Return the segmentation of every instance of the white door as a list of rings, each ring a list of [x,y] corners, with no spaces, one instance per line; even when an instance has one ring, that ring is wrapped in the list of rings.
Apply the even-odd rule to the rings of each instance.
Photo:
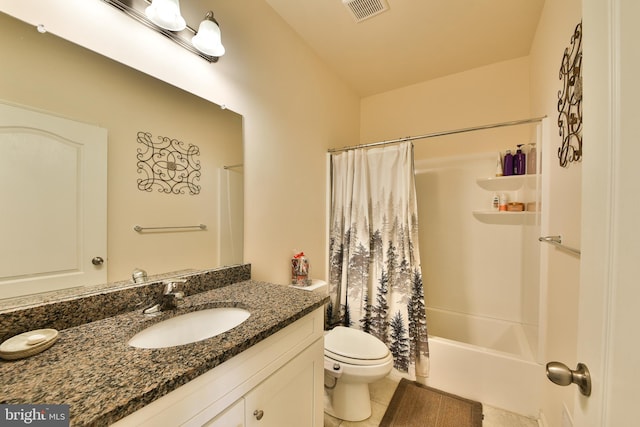
[[[106,282],[106,189],[107,133],[105,129],[69,120],[17,106],[0,103],[0,299],[52,290]]]
[[[640,82],[640,58],[638,54],[640,3],[636,0],[583,0],[584,45],[584,135],[585,153],[583,163],[582,243],[578,361],[587,365],[592,374],[592,395],[586,398],[577,392],[574,408],[574,426],[579,427],[622,427],[639,425],[636,414],[640,393],[637,386],[640,382],[640,351],[638,328],[640,324],[640,283],[638,272],[640,265],[640,171],[638,164],[640,157]]]

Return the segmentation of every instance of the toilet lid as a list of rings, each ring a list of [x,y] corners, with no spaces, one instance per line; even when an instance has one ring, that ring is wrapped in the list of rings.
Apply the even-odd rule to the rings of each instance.
[[[352,359],[369,360],[377,360],[385,358],[388,355],[389,351],[385,344],[377,338],[372,335],[356,329],[339,326],[333,329],[325,335],[325,349],[335,354]]]

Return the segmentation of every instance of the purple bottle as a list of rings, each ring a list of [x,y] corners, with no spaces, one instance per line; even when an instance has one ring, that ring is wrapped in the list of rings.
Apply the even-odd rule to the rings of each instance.
[[[513,175],[514,171],[514,158],[510,150],[507,150],[504,156],[503,173],[504,176],[508,176]]]
[[[519,144],[513,161],[513,175],[524,175],[526,172],[526,157],[522,150],[522,144]]]

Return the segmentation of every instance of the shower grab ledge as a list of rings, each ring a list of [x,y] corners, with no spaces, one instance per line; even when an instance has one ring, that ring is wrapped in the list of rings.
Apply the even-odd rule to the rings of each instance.
[[[577,255],[581,255],[581,250],[571,247],[562,244],[562,237],[559,235],[555,235],[553,236],[547,236],[539,237],[538,241],[551,244],[559,248],[569,252]]]

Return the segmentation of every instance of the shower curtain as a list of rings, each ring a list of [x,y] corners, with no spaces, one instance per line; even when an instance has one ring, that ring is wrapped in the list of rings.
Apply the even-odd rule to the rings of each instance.
[[[394,358],[394,369],[413,379],[428,376],[429,356],[422,276],[419,261],[417,211],[413,164],[413,145],[407,142],[398,145],[371,149],[355,149],[331,156],[331,171],[330,265],[329,280],[330,302],[327,307],[327,329],[339,325],[358,328],[377,337],[387,345]]]

